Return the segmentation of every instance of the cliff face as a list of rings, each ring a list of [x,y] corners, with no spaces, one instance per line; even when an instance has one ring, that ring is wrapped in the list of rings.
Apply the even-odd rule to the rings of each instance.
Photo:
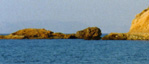
[[[135,18],[132,22],[132,24],[129,32],[127,33],[111,33],[107,35],[102,38],[104,40],[149,40],[149,8],[148,8],[144,10],[139,14],[137,14]]]
[[[140,13],[141,14],[136,15],[135,19],[132,21],[132,24],[129,32],[127,33],[140,34],[144,34],[149,33],[149,8],[148,8],[144,10]]]

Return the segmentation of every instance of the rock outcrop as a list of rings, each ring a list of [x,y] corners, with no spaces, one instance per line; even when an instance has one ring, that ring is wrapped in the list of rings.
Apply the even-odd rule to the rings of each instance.
[[[138,34],[143,33],[141,34],[149,33],[149,8],[146,9],[141,12],[141,13],[136,15],[136,17],[132,22],[132,24],[129,32],[127,33]]]
[[[149,40],[149,34],[143,34],[145,35],[141,34],[136,34],[122,33],[111,33],[107,35],[102,38],[102,40]]]
[[[53,32],[48,30],[42,29],[37,29],[30,28],[26,29],[20,30],[11,34],[11,35],[24,36],[24,39],[47,39],[52,36]]]
[[[76,39],[76,38],[75,34],[69,34],[57,33],[53,33],[52,39]]]
[[[86,39],[90,40],[95,39],[97,40],[100,39],[101,32],[99,28],[95,27],[90,27],[82,31],[78,31],[77,34],[67,34],[59,33],[55,33],[49,30],[41,29],[35,29],[31,28],[25,29],[20,30],[8,35],[3,36],[2,34],[0,37],[0,39]]]
[[[2,35],[0,35],[0,39],[4,39],[4,36]]]
[[[11,35],[4,36],[3,39],[26,39],[24,35],[15,35],[9,34]]]
[[[146,9],[139,14],[135,16],[137,17],[132,21],[132,24],[129,32],[127,33],[111,33],[107,35],[102,38],[104,40],[149,40],[149,8]]]
[[[102,40],[126,40],[127,38],[126,34],[122,33],[111,33],[107,35],[102,38]]]
[[[85,29],[77,32],[76,35],[77,38],[89,40],[97,40],[101,39],[100,35],[101,37],[101,30],[97,27],[89,27]]]

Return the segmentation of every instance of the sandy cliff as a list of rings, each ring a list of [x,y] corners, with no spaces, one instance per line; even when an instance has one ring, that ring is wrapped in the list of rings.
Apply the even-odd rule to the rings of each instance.
[[[132,24],[130,28],[130,31],[127,33],[111,33],[107,35],[102,38],[104,40],[149,40],[149,8],[148,8],[144,10],[139,14],[137,14],[135,18],[132,22]]]
[[[142,34],[147,33],[149,33],[149,8],[148,8],[144,10],[139,14],[137,14],[135,18],[132,22],[132,24],[129,32],[127,33],[138,33],[136,34],[140,33],[144,33]]]

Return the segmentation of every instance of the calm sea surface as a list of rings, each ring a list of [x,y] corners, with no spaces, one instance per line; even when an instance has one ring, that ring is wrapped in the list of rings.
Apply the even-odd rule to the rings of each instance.
[[[134,41],[112,40],[90,40],[92,41],[77,39],[76,40],[70,39],[52,39],[54,40],[42,39],[38,40],[34,39],[36,40],[0,40],[0,64],[149,64],[149,41]]]

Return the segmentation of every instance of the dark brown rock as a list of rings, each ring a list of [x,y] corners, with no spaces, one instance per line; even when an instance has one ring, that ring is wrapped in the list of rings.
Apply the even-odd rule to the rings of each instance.
[[[66,34],[64,37],[64,39],[76,39],[77,37],[76,38],[75,34]]]
[[[0,39],[4,39],[4,36],[2,35],[0,35]]]
[[[69,34],[57,33],[53,33],[53,34],[52,38],[55,39],[76,39],[76,38],[75,34]]]
[[[97,27],[89,27],[85,29],[77,32],[76,35],[77,38],[89,40],[97,40],[101,39],[100,35],[101,37],[101,30]]]

